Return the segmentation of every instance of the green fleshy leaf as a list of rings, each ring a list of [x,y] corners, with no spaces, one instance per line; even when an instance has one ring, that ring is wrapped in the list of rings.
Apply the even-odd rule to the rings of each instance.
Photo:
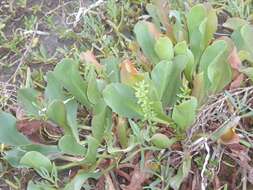
[[[197,73],[194,78],[193,83],[192,96],[196,97],[198,101],[199,105],[202,105],[203,102],[206,97],[206,93],[204,81],[204,74],[202,71],[201,73]]]
[[[47,85],[45,91],[45,95],[47,102],[51,102],[57,99],[58,100],[64,100],[63,91],[63,87],[59,81],[57,81],[56,76],[55,78],[53,71],[52,73],[51,71],[47,73],[46,77],[47,81]]]
[[[67,122],[67,113],[66,108],[63,102],[58,100],[54,100],[49,106],[47,110],[47,114],[50,120],[51,120],[61,127],[64,128],[65,132],[66,133],[70,133],[70,131]]]
[[[70,129],[71,133],[76,140],[78,142],[79,142],[78,125],[77,120],[77,116],[78,102],[77,104],[76,100],[70,100],[66,102],[65,105],[66,110],[67,114],[66,117],[67,115],[67,124]]]
[[[20,163],[26,166],[31,167],[31,168],[40,170],[40,169],[44,168],[49,172],[51,172],[52,166],[51,162],[47,157],[40,153],[35,151],[31,151],[29,152],[28,152],[21,158]]]
[[[170,148],[170,146],[174,144],[176,141],[176,139],[174,138],[169,139],[166,135],[160,133],[156,133],[156,134],[152,136],[150,140],[152,144],[158,148],[164,149],[166,148]]]
[[[84,156],[86,152],[86,148],[77,142],[75,138],[72,137],[74,136],[68,135],[64,135],[59,141],[59,147],[61,150],[62,151],[67,154],[78,156]]]
[[[249,25],[250,24],[246,24],[239,28],[235,31],[233,33],[231,37],[233,40],[236,46],[238,51],[244,51],[249,52],[249,55],[246,57],[248,61],[250,61],[251,65],[253,62],[253,51],[252,47],[253,41],[253,34],[252,36],[253,30],[253,26]]]
[[[77,106],[78,106],[75,100],[70,100],[64,104],[62,101],[56,100],[55,100],[48,106],[47,113],[48,118],[64,129],[65,136],[66,135],[71,135],[75,138],[77,142],[79,142],[78,131],[78,125],[76,121],[77,115]]]
[[[127,130],[128,126],[128,122],[126,118],[118,117],[117,126],[117,133],[121,147],[124,148],[126,148],[128,145],[128,135]]]
[[[109,85],[104,89],[103,93],[104,99],[107,105],[115,112],[124,117],[133,118],[142,118],[142,112],[138,104],[137,103],[137,99],[134,94],[134,89],[126,85],[119,83],[113,83]]]
[[[177,97],[176,95],[179,91],[181,83],[181,74],[184,69],[186,64],[187,64],[188,58],[184,55],[178,55],[180,56],[176,56],[172,64],[172,62],[163,61],[156,65],[154,69],[152,70],[151,77],[154,82],[157,89],[158,95],[163,104],[164,108],[165,107],[169,105],[173,105],[176,101]]]
[[[101,142],[104,136],[104,134],[107,122],[106,123],[107,116],[107,112],[109,112],[110,111],[106,104],[105,103],[103,99],[100,99],[94,107],[93,113],[92,124],[92,133],[95,138],[100,142]]]
[[[185,74],[185,78],[186,77],[188,81],[192,81],[193,76],[196,69],[196,62],[195,62],[193,53],[188,49],[186,41],[182,41],[182,42],[177,43],[174,49],[175,50],[175,54],[178,55],[185,55],[189,58],[188,59],[184,72]]]
[[[51,145],[29,144],[31,145],[29,145],[21,146],[13,148],[12,149],[5,152],[4,160],[5,159],[6,159],[10,165],[16,168],[21,168],[23,167],[20,163],[21,158],[25,155],[27,151],[34,151],[39,152],[44,155],[47,156],[53,154],[59,153],[57,146]]]
[[[205,47],[208,46],[208,45],[213,37],[213,36],[217,29],[218,25],[218,20],[215,9],[214,9],[210,7],[209,10],[206,6],[207,15],[207,19],[205,32],[204,39]]]
[[[17,93],[18,103],[24,108],[25,112],[29,115],[35,116],[39,116],[40,115],[39,112],[42,106],[41,107],[41,102],[39,100],[40,93],[32,88],[22,88],[24,89],[19,89]]]
[[[160,37],[156,42],[154,47],[155,49],[156,54],[158,55],[161,60],[165,60],[170,61],[174,56],[173,44],[172,44],[171,40],[167,37]]]
[[[197,101],[198,100],[194,97],[191,97],[191,99],[184,101],[178,105],[174,106],[173,112],[172,114],[172,118],[177,125],[178,126],[182,129],[184,130],[191,126],[193,123],[196,117]]]
[[[190,46],[192,51],[194,55],[195,60],[198,64],[198,62],[203,52],[213,37],[213,35],[217,29],[218,22],[217,20],[217,16],[215,10],[210,7],[206,6],[202,4],[198,4],[191,8],[191,9],[188,15],[187,16],[187,24],[189,31]]]
[[[111,58],[102,59],[101,62],[106,68],[106,72],[111,82],[120,82],[120,69],[119,64],[120,66],[120,61],[119,59],[114,57],[109,57]]]
[[[134,32],[136,36],[137,41],[139,44],[146,57],[154,64],[158,63],[159,62],[159,58],[155,52],[154,47],[155,43],[155,39],[154,38],[150,32],[148,27],[147,22],[141,21],[137,23],[134,28]]]
[[[204,72],[204,76],[205,88],[210,90],[211,93],[214,93],[218,92],[224,88],[232,79],[232,73],[230,65],[227,63],[228,53],[228,47],[225,41],[221,40],[217,40],[219,41],[216,41],[206,49],[201,58],[200,63],[200,72],[202,71]]]
[[[15,146],[27,145],[31,143],[26,137],[17,131],[16,126],[16,118],[10,114],[2,111],[0,111],[0,143],[2,143]]]
[[[188,15],[187,16],[187,24],[189,32],[189,35],[192,36],[193,32],[197,29],[198,29],[203,20],[206,18],[206,10],[203,4],[198,4],[194,6],[193,6],[190,11]]]
[[[89,100],[92,104],[96,104],[97,102],[101,97],[101,93],[99,91],[97,83],[96,74],[94,70],[91,70],[89,73],[88,77],[88,81],[87,96]]]
[[[30,180],[27,186],[27,190],[58,190],[44,183],[40,184],[36,184],[31,181]]]
[[[99,141],[93,137],[89,136],[88,136],[87,140],[88,144],[88,149],[86,153],[85,159],[82,161],[80,162],[85,163],[92,164],[96,163],[97,154],[97,150],[99,146]]]
[[[90,108],[90,103],[87,96],[87,82],[83,80],[79,72],[78,67],[79,66],[77,62],[75,60],[71,59],[64,59],[55,67],[54,72],[54,76],[60,81],[64,88],[68,90],[76,99],[88,108]]]
[[[101,174],[99,173],[92,172],[88,172],[85,170],[79,170],[78,172],[72,180],[65,186],[64,190],[81,190],[82,186],[83,186],[84,182],[90,178],[97,179],[99,178]]]

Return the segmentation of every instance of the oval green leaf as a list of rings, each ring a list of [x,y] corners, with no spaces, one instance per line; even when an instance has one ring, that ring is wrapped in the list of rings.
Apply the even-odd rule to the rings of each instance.
[[[113,83],[109,85],[104,89],[103,93],[104,99],[107,105],[115,112],[124,117],[133,118],[142,118],[142,112],[138,104],[137,103],[137,99],[134,94],[134,89],[126,85],[119,83]]]
[[[31,151],[29,152],[28,152],[21,158],[20,163],[28,167],[39,170],[43,168],[47,170],[49,172],[51,172],[52,166],[51,162],[47,157],[40,153],[35,151]]]

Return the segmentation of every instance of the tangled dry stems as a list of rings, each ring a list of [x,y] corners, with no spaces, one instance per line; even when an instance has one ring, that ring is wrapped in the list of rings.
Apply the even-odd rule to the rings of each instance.
[[[199,113],[196,121],[189,131],[188,138],[191,139],[194,135],[194,134],[200,130],[203,133],[209,132],[212,127],[211,124],[213,124],[213,122],[217,123],[217,122],[221,125],[228,121],[229,120],[233,117],[237,115],[239,116],[245,111],[253,111],[253,86],[248,86],[250,87],[239,88],[223,92],[219,94],[210,97],[208,102],[199,109],[201,110]]]
[[[188,132],[187,138],[184,143],[184,150],[191,153],[192,157],[193,156],[199,155],[204,157],[204,163],[201,170],[201,189],[205,189],[208,184],[209,177],[205,174],[210,173],[214,176],[218,174],[220,170],[220,167],[224,153],[230,157],[232,157],[237,163],[241,164],[240,160],[234,157],[230,153],[225,150],[225,148],[218,143],[214,142],[207,137],[213,132],[215,124],[215,128],[219,128],[236,117],[243,118],[249,113],[253,114],[253,86],[248,86],[250,87],[239,88],[223,92],[219,94],[210,97],[206,104],[201,107],[196,121],[193,125]],[[244,138],[253,146],[253,141],[245,129],[239,121],[238,130],[242,136]],[[209,162],[214,160],[218,160],[218,164],[216,167],[212,167],[208,166]],[[201,137],[194,140],[198,134],[202,134]],[[244,187],[247,180],[242,185]]]
[[[0,109],[8,108],[9,105],[16,105],[16,95],[17,87],[16,85],[5,82],[1,82],[0,80]]]

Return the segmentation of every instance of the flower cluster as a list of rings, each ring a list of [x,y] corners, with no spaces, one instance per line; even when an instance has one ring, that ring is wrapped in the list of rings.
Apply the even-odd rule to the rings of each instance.
[[[154,102],[150,100],[149,95],[149,87],[148,83],[144,80],[141,81],[137,83],[136,84],[134,88],[135,90],[135,95],[138,99],[138,106],[139,104],[141,108],[143,113],[144,113],[144,119],[147,120],[151,120],[155,117],[155,113],[153,107]]]

